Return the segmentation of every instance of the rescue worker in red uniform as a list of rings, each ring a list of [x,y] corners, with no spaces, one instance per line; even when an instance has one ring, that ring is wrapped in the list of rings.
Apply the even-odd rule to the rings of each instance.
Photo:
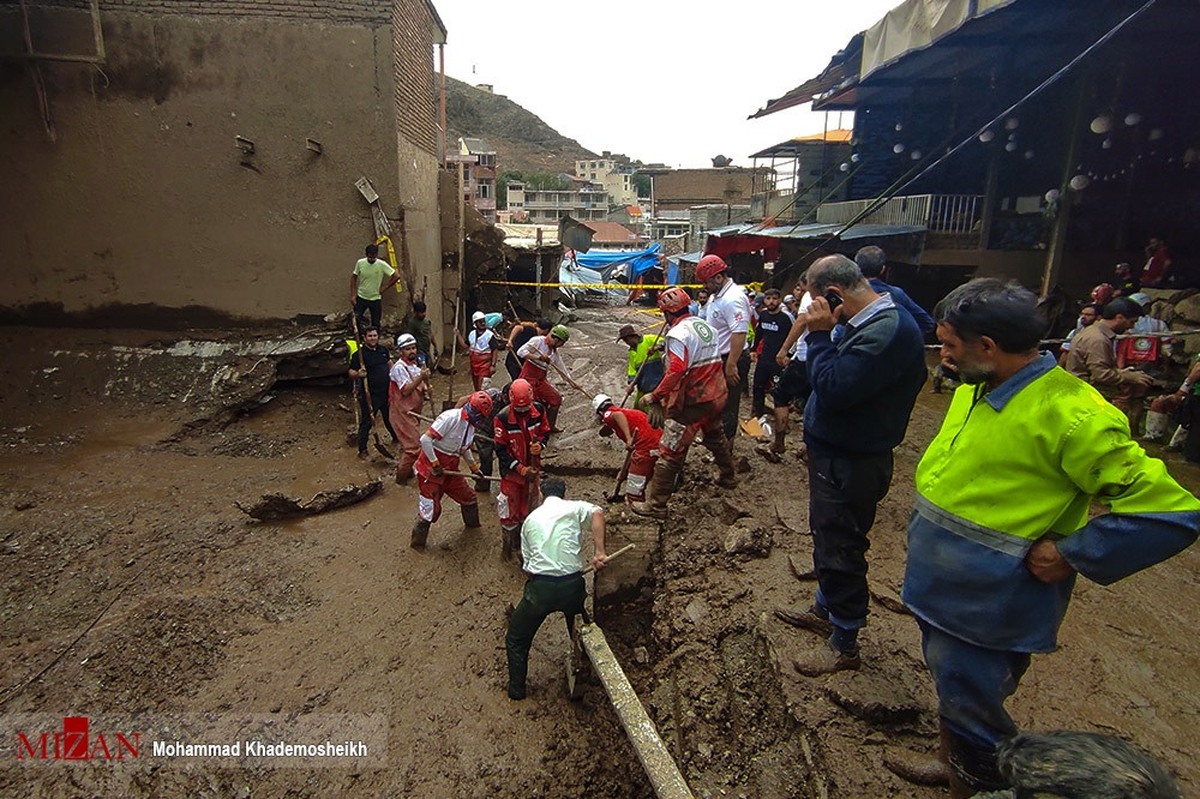
[[[502,478],[497,496],[497,512],[502,528],[502,558],[510,560],[515,547],[519,553],[519,538],[521,526],[539,497],[541,453],[550,431],[550,423],[540,404],[534,402],[534,390],[528,381],[518,377],[509,387],[509,405],[496,413],[493,425],[495,454],[499,465]]]
[[[703,433],[703,444],[712,454],[719,471],[718,486],[735,487],[736,479],[729,442],[725,435],[721,417],[728,391],[715,331],[704,321],[690,315],[688,309],[690,298],[682,288],[672,287],[659,294],[658,304],[670,326],[666,336],[666,373],[656,389],[642,398],[651,426],[663,428],[659,459],[655,466],[645,501],[632,503],[630,507],[637,514],[659,518],[666,518],[668,499],[673,492],[689,448],[697,433]]]
[[[571,376],[558,350],[570,337],[570,330],[562,325],[556,325],[551,328],[549,335],[533,337],[518,349],[517,354],[524,364],[519,376],[527,381],[533,389],[535,398],[543,404],[552,430],[557,431],[556,423],[559,410],[562,403],[562,395],[547,381],[548,371],[555,366],[572,385],[582,390]]]
[[[399,485],[411,479],[414,465],[420,455],[420,442],[418,430],[418,419],[412,414],[420,411],[428,394],[428,385],[430,370],[421,366],[417,358],[417,342],[413,335],[405,333],[398,336],[399,357],[389,374],[388,414],[402,451],[397,462],[396,481]]]
[[[646,483],[653,473],[659,455],[659,446],[663,431],[652,426],[646,413],[637,409],[616,407],[610,396],[599,394],[593,398],[593,408],[605,428],[609,429],[624,443],[629,454],[629,465],[623,489],[628,503],[645,501]]]
[[[458,471],[460,460],[465,461],[468,470],[479,475],[479,465],[473,461],[471,451],[477,421],[492,412],[492,400],[486,392],[479,391],[472,394],[464,407],[447,410],[439,415],[420,438],[421,452],[415,467],[418,479],[418,519],[412,531],[410,547],[420,550],[424,550],[431,525],[441,515],[441,502],[443,495],[447,495],[460,504],[464,526],[475,529],[480,526],[476,493],[463,476],[446,473]]]

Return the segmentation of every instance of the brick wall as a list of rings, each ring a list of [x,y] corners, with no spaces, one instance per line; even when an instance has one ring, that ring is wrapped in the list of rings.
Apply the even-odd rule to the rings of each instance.
[[[422,150],[436,156],[439,152],[437,123],[438,115],[432,65],[433,51],[433,22],[427,4],[422,0],[393,0],[391,20],[392,24],[396,119],[400,135]]]
[[[272,18],[329,22],[351,22],[375,24],[387,24],[391,18],[390,0],[100,0],[99,6],[102,12],[144,13],[159,15],[221,16],[230,17]],[[38,6],[77,9],[88,9],[89,3],[85,0],[27,0],[30,7]],[[0,0],[0,7],[18,5],[20,0]]]
[[[753,170],[739,167],[677,170],[654,176],[654,197],[657,210],[684,210],[696,205],[715,204],[749,204],[752,191]]]

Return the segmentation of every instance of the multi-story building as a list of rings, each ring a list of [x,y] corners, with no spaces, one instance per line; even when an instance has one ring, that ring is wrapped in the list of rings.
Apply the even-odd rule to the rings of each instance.
[[[519,211],[525,214],[525,220],[532,224],[556,224],[560,218],[568,216],[581,221],[604,221],[608,210],[609,196],[603,185],[586,183],[575,189],[534,189],[521,182],[510,182],[507,186],[507,206],[515,217]]]
[[[575,162],[575,174],[578,178],[598,183],[604,187],[614,205],[629,205],[637,202],[637,194],[633,179],[636,168],[630,164],[611,157],[611,153],[605,151],[601,158],[580,159]]]
[[[824,202],[836,202],[846,199],[850,168],[859,162],[852,154],[852,130],[836,129],[817,134],[793,138],[753,154],[755,167],[764,161],[771,171],[769,179],[761,182],[756,174],[754,191],[751,202],[753,215],[757,218],[773,218],[783,221],[803,220],[815,216],[815,207]]]
[[[446,160],[447,165],[453,172],[461,162],[464,170],[463,181],[464,202],[476,209],[488,222],[496,223],[496,152],[484,139],[469,137],[459,138],[459,148],[457,153],[448,154]]]

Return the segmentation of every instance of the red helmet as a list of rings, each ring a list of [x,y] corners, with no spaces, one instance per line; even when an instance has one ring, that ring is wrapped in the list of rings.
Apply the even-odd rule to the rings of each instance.
[[[493,408],[493,402],[489,394],[484,391],[476,391],[468,397],[467,407],[474,410],[479,415],[485,417],[491,415]]]
[[[674,286],[664,290],[659,293],[657,303],[659,308],[665,313],[669,313],[673,314],[685,310],[689,306],[691,299],[684,289]]]
[[[1090,294],[1092,301],[1105,306],[1112,298],[1114,293],[1114,287],[1108,283],[1103,283],[1093,288]]]
[[[521,378],[516,378],[509,387],[509,398],[512,405],[517,408],[528,408],[532,403],[534,399],[534,392],[532,387],[528,381]]]
[[[700,281],[706,281],[718,274],[725,271],[728,267],[724,260],[718,256],[710,254],[701,258],[697,265],[696,273],[697,277]]]

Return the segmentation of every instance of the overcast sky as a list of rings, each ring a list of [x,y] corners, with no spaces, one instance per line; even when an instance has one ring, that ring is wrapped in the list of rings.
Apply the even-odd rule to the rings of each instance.
[[[609,149],[646,162],[662,162],[674,167],[709,167],[713,156],[723,154],[742,167],[751,165],[750,153],[793,137],[822,131],[826,115],[795,107],[752,121],[747,116],[821,71],[854,34],[872,25],[901,0],[745,0],[717,5],[689,0],[622,0],[509,4],[479,0],[432,0],[447,28],[446,73],[471,84],[488,83],[563,134],[596,153]],[[830,114],[829,128],[837,127],[838,114]],[[841,121],[849,128],[853,116],[847,112]]]

